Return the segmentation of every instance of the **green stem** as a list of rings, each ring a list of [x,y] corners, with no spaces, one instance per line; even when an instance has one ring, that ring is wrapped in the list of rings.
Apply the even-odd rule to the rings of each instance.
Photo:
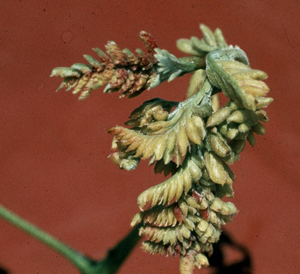
[[[115,274],[121,266],[140,239],[138,232],[140,226],[135,226],[128,235],[124,238],[113,248],[108,251],[108,254],[106,258],[101,261],[99,261],[95,267],[95,274]]]
[[[113,274],[117,272],[117,271],[128,256],[139,240],[138,232],[139,226],[133,228],[129,234],[116,245],[113,249],[109,250],[107,257],[105,259],[97,261],[91,259],[61,242],[49,234],[13,213],[1,205],[0,206],[0,217],[1,217],[22,230],[26,232],[62,255],[66,258],[83,274]]]
[[[0,217],[1,217],[17,227],[21,229],[31,235],[56,251],[65,257],[82,272],[89,268],[93,262],[87,257],[68,246],[64,244],[49,234],[43,231],[37,227],[31,224],[10,211],[1,205],[0,206]]]

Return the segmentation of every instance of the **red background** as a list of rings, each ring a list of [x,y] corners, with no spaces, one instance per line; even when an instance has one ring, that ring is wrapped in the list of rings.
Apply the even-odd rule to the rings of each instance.
[[[62,79],[49,78],[52,68],[59,66],[69,66],[77,62],[84,62],[83,54],[93,54],[92,47],[103,49],[108,40],[113,40],[122,48],[128,47],[132,50],[143,45],[138,36],[140,30],[148,31],[155,37],[159,46],[178,56],[184,56],[176,48],[175,42],[177,38],[203,37],[198,27],[201,22],[213,28],[221,28],[228,43],[240,46],[248,55],[252,68],[260,69],[270,74],[266,82],[271,88],[270,94],[275,100],[268,109],[270,121],[266,126],[266,135],[258,138],[256,146],[252,148],[248,145],[240,160],[231,166],[237,177],[234,184],[235,194],[234,203],[240,211],[232,223],[225,226],[236,240],[248,247],[253,259],[254,273],[299,273],[300,264],[299,225],[299,171],[297,164],[299,157],[299,91],[298,86],[300,67],[299,27],[300,5],[296,0],[278,1],[85,1],[0,1],[0,80],[1,84],[0,101],[0,123],[1,127],[0,150],[0,200],[2,204],[77,249],[95,258],[104,257],[107,249],[111,247],[128,232],[131,219],[138,210],[136,199],[141,192],[152,185],[162,181],[162,177],[153,175],[153,170],[144,162],[133,172],[122,171],[106,158],[110,152],[111,136],[106,135],[105,129],[125,121],[132,110],[146,100],[156,97],[172,100],[184,100],[189,78],[186,76],[149,91],[134,99],[118,99],[118,94],[105,95],[101,90],[94,92],[86,101],[80,101],[69,92],[54,93]],[[71,264],[56,253],[4,221],[0,219],[0,264],[13,273],[78,273]],[[136,248],[119,273],[178,273],[178,259],[149,255]]]

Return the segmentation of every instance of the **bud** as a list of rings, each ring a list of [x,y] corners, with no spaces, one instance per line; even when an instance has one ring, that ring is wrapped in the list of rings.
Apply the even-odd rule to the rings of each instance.
[[[265,129],[263,125],[262,125],[259,121],[256,125],[252,126],[252,131],[257,134],[260,135],[264,135],[265,133]]]
[[[212,181],[218,184],[224,185],[226,181],[225,169],[224,168],[222,162],[218,156],[211,152],[205,152],[204,156],[207,170],[210,178]]]
[[[227,122],[231,122],[242,123],[248,118],[248,113],[244,110],[238,110],[234,111],[227,119]]]
[[[227,119],[227,118],[230,114],[232,110],[228,107],[225,107],[220,109],[211,115],[208,119],[206,125],[208,127],[213,127],[213,126],[221,124],[223,121]]]
[[[208,137],[211,147],[216,154],[221,157],[225,157],[230,154],[231,150],[226,141],[224,138],[222,138],[220,134],[209,134]]]

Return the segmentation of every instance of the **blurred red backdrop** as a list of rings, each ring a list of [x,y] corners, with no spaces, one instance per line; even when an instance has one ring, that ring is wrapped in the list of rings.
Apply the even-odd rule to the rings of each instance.
[[[264,70],[270,75],[267,83],[271,88],[270,94],[275,100],[268,109],[270,121],[266,126],[266,135],[258,138],[256,146],[252,148],[248,145],[240,160],[231,167],[238,177],[234,183],[235,196],[233,201],[240,212],[226,228],[236,240],[248,248],[252,256],[254,273],[299,273],[300,264],[299,225],[299,171],[297,164],[299,157],[299,99],[298,82],[300,78],[299,3],[293,0],[281,1],[123,1],[2,1],[0,5],[0,72],[1,88],[0,97],[1,127],[0,150],[0,202],[14,212],[27,219],[73,247],[95,258],[104,257],[107,250],[129,232],[131,219],[138,210],[136,198],[146,188],[162,181],[162,176],[154,176],[152,168],[143,162],[134,172],[122,171],[107,159],[110,152],[111,138],[103,130],[117,124],[122,125],[132,110],[146,100],[156,97],[172,100],[183,100],[186,93],[189,75],[144,93],[135,99],[118,99],[118,94],[104,95],[101,90],[95,91],[86,101],[80,101],[69,92],[54,93],[61,81],[57,78],[49,78],[52,68],[59,66],[69,66],[77,62],[84,62],[83,54],[93,54],[92,47],[98,47],[103,49],[108,40],[113,40],[122,48],[127,47],[132,50],[143,45],[138,36],[140,30],[146,30],[154,36],[159,46],[178,56],[183,56],[176,48],[175,41],[180,38],[201,37],[198,23],[204,23],[213,29],[220,27],[228,43],[240,46],[248,55],[252,68]],[[53,251],[4,221],[0,219],[0,265],[14,274],[25,273],[77,273],[70,263]],[[138,246],[121,269],[119,273],[178,273],[178,258],[167,258],[145,254]],[[206,273],[200,269],[194,273]]]

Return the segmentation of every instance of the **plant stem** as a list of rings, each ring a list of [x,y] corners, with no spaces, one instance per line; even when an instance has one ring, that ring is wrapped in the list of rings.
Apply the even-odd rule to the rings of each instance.
[[[89,268],[92,262],[91,260],[82,254],[61,242],[49,234],[13,213],[1,205],[0,206],[0,216],[12,224],[26,232],[53,249],[65,257],[82,272],[86,269]]]
[[[52,236],[39,228],[18,216],[7,209],[0,204],[0,217],[1,217],[22,230],[26,232],[43,243],[59,253],[69,260],[82,274],[112,274],[116,273],[131,251],[135,246],[139,240],[138,232],[139,226],[133,228],[129,234],[123,239],[113,248],[109,250],[108,254],[106,258],[102,260],[96,261],[73,249]]]
[[[98,262],[95,268],[95,272],[93,273],[100,274],[112,274],[116,273],[128,256],[140,239],[139,234],[138,236],[138,231],[141,226],[142,225],[137,225],[139,226],[134,227],[128,235],[124,238],[113,248],[108,251],[108,254],[106,258],[101,261]]]

